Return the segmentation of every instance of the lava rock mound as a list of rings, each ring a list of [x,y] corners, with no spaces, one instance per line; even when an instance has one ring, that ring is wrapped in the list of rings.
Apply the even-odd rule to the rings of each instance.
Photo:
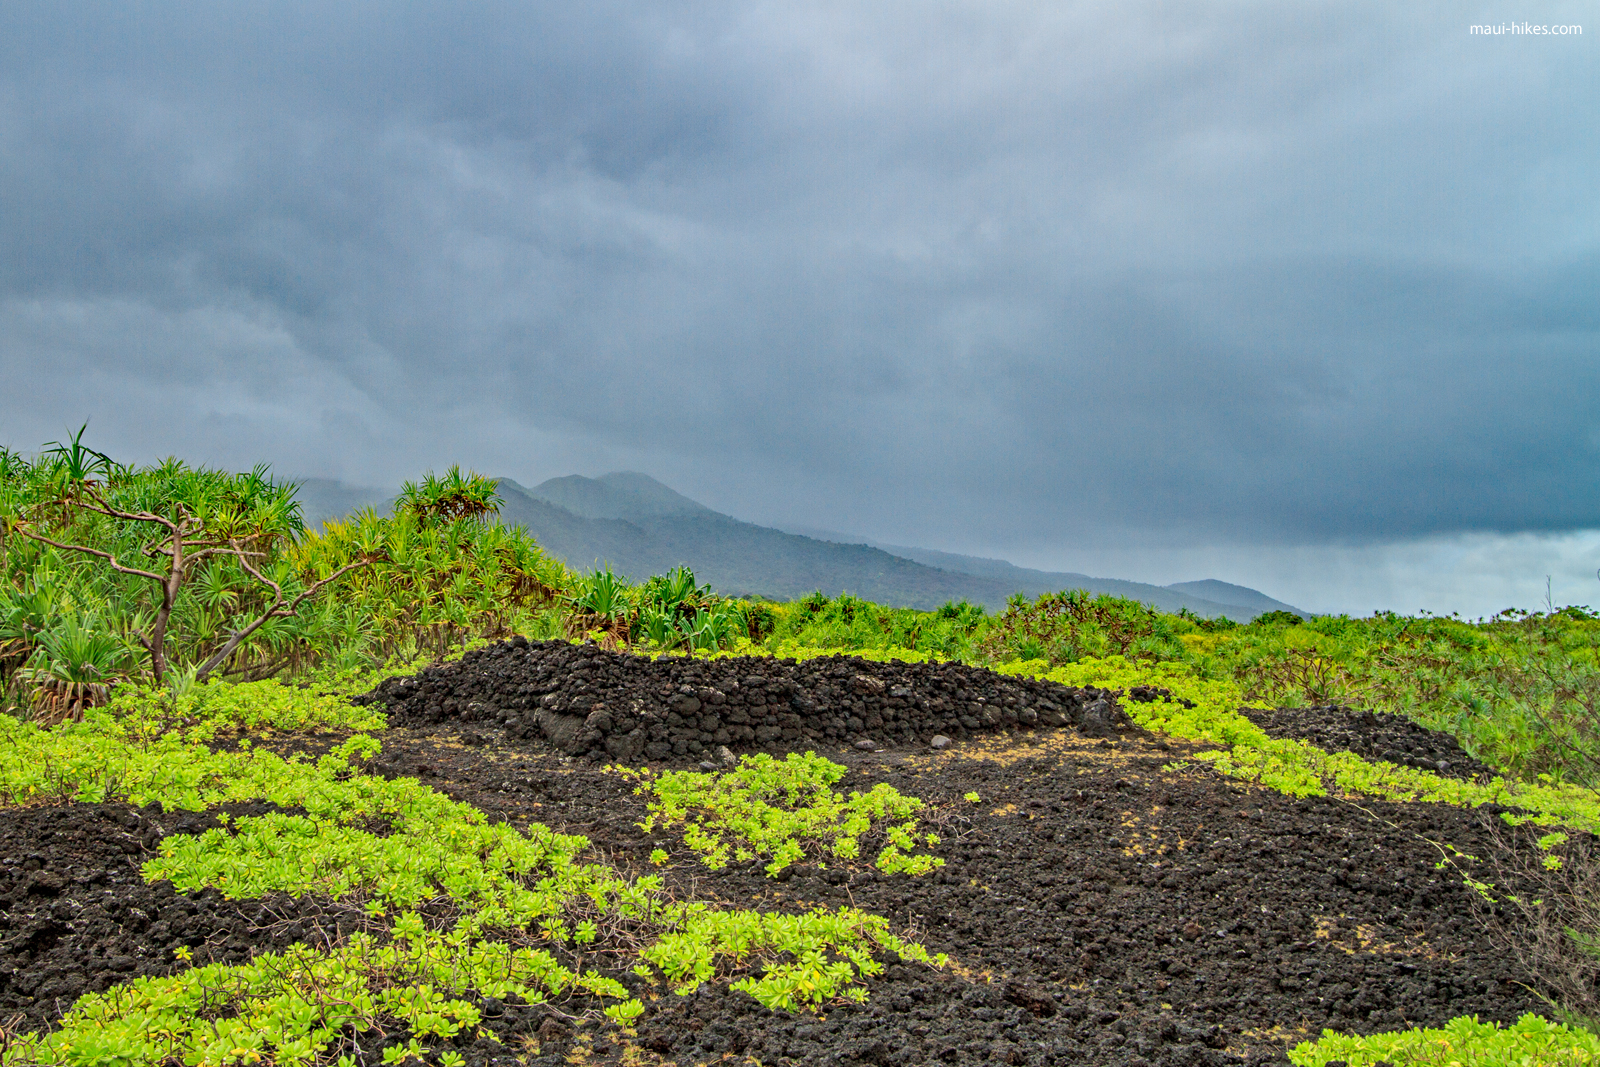
[[[457,663],[431,667],[417,676],[390,679],[354,702],[385,705],[391,726],[414,727],[453,723],[503,729],[508,739],[543,738],[567,755],[628,761],[694,762],[719,750],[784,752],[824,745],[874,747],[927,743],[940,734],[956,739],[1003,730],[1072,727],[1089,737],[1138,732],[1111,691],[1003,676],[992,671],[951,663],[878,663],[856,657],[832,656],[800,662],[769,657],[736,657],[718,660],[656,659],[563,642],[531,642],[519,638],[470,653]]]
[[[1451,734],[1430,730],[1402,716],[1336,705],[1301,708],[1256,709],[1243,707],[1240,711],[1274,739],[1304,740],[1329,752],[1348,751],[1370,760],[1382,760],[1465,780],[1494,777],[1499,772],[1470,756]]]

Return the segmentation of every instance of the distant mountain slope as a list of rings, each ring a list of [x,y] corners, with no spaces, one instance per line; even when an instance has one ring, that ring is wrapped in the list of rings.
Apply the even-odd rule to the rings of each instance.
[[[580,571],[604,565],[636,581],[685,563],[720,592],[790,600],[819,589],[831,596],[846,592],[883,604],[929,609],[962,598],[999,611],[1014,593],[1037,594],[1075,588],[1130,597],[1171,612],[1186,608],[1206,618],[1224,615],[1243,621],[1262,611],[1288,607],[1255,591],[1219,582],[1187,583],[1226,592],[1227,600],[1208,597],[1196,590],[1019,568],[1007,562],[928,550],[821,539],[748,523],[711,510],[641,473],[616,473],[593,479],[577,476],[552,479],[529,489],[508,478],[499,479],[500,521],[523,526],[548,552]],[[360,506],[388,507],[395,495],[309,480],[302,492],[308,526],[339,517]],[[1246,597],[1256,597],[1264,606],[1253,608]]]
[[[1056,591],[1066,588],[1090,588],[1081,583],[1097,581],[1089,576],[1072,572],[1048,572],[1020,567],[1002,560],[970,556],[916,547],[880,544],[884,550],[927,565],[1001,581],[1015,586],[1017,590],[1030,591],[1036,586],[1039,592]],[[1147,586],[1153,590],[1161,587]]]
[[[1263,612],[1275,610],[1299,611],[1256,591],[1213,580],[1163,586],[1116,579],[1098,578],[1074,572],[1051,572],[1019,567],[1006,561],[919,548],[884,544],[885,550],[927,565],[992,580],[1032,596],[1068,589],[1079,589],[1135,599],[1171,613],[1185,607],[1205,617],[1227,616],[1241,622]],[[1227,597],[1212,594],[1212,590],[1228,593]]]
[[[373,507],[385,512],[397,494],[390,491],[351,486],[329,479],[309,478],[300,480],[297,498],[301,505],[303,521],[308,530],[315,529],[328,521],[343,518],[364,507]]]
[[[617,518],[589,518],[536,495],[544,486],[529,490],[508,479],[501,479],[502,521],[520,524],[550,552],[580,570],[604,564],[636,581],[686,563],[700,580],[727,594],[793,599],[820,588],[832,596],[845,591],[880,603],[927,608],[961,598],[1000,607],[1012,591],[1001,584],[930,568],[865,545],[838,545],[747,523],[702,507],[698,513],[675,513],[633,521]],[[627,513],[636,500],[608,500],[592,486],[574,488],[569,478],[561,488],[597,515]]]
[[[1172,584],[1165,588],[1208,599],[1221,604],[1246,608],[1256,614],[1279,610],[1305,614],[1298,609],[1269,597],[1256,590],[1212,579]]]
[[[678,515],[717,515],[712,510],[678,493],[647,475],[633,472],[615,472],[596,479],[574,476],[550,479],[531,489],[517,488],[529,496],[556,504],[579,516],[594,519],[621,519],[634,522]]]
[[[530,489],[502,480],[503,520],[522,523],[547,548],[573,566],[588,567],[602,561],[634,579],[684,563],[720,591],[792,599],[819,588],[831,595],[845,591],[882,603],[929,608],[963,598],[999,611],[1013,593],[1037,594],[1074,588],[1130,597],[1168,611],[1186,608],[1204,617],[1250,617],[1257,613],[1186,591],[1133,582],[1019,568],[1007,562],[920,549],[818,538],[750,524],[716,512],[639,473],[619,473],[592,479],[575,476],[553,479]],[[556,505],[575,517],[559,517],[547,509]],[[513,490],[527,502],[512,506]],[[621,523],[628,527],[587,525],[583,523]]]

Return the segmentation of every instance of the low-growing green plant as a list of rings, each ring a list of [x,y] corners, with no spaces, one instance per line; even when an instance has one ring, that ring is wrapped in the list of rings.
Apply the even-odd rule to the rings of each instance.
[[[649,796],[649,815],[642,826],[648,834],[658,826],[683,827],[685,844],[711,869],[767,858],[766,871],[771,876],[808,856],[849,862],[860,858],[860,838],[876,831],[887,839],[874,864],[885,873],[922,874],[944,864],[940,858],[914,850],[939,844],[937,835],[919,831],[916,813],[924,807],[920,799],[904,796],[884,782],[863,793],[853,790],[848,797],[832,789],[848,769],[808,751],[778,760],[767,754],[741,757],[737,769],[724,773],[617,769],[639,783],[635,792]]]
[[[1458,1017],[1440,1028],[1421,1028],[1363,1036],[1325,1031],[1320,1039],[1299,1045],[1288,1054],[1295,1067],[1321,1067],[1340,1060],[1352,1067],[1371,1067],[1384,1061],[1402,1067],[1571,1067],[1600,1063],[1600,1038],[1591,1032],[1558,1024],[1529,1013],[1505,1028],[1493,1023],[1480,1023],[1476,1016]]]
[[[192,685],[177,691],[127,685],[120,686],[108,709],[114,720],[131,738],[153,738],[172,732],[189,741],[209,742],[227,734],[255,735],[265,731],[341,731],[366,732],[385,728],[385,716],[374,708],[358,707],[339,696],[286,686],[274,681],[231,683],[216,680]]]
[[[244,965],[213,964],[182,971],[170,977],[146,977],[80,998],[53,1033],[24,1036],[5,1050],[5,1064],[132,1065],[183,1063],[198,1065],[353,1063],[362,1037],[398,1019],[412,1036],[388,1061],[429,1055],[426,1041],[479,1032],[480,1012],[474,1000],[517,996],[530,1004],[562,999],[576,992],[619,1001],[606,1010],[616,1020],[636,1018],[643,1008],[618,982],[593,972],[577,973],[563,966],[548,952],[430,931],[415,912],[400,916],[385,942],[361,932],[329,951],[298,944],[283,952],[264,954]]]
[[[535,824],[521,832],[409,779],[387,779],[362,773],[379,742],[359,733],[318,760],[284,759],[241,742],[235,750],[214,750],[205,743],[231,727],[353,721],[368,714],[336,700],[274,683],[211,683],[175,698],[163,690],[130,690],[78,722],[53,729],[0,717],[0,798],[14,803],[120,799],[194,810],[232,801],[263,800],[304,810],[234,818],[198,835],[170,835],[142,873],[189,891],[209,886],[232,898],[319,893],[360,907],[388,938],[359,934],[316,951],[303,945],[238,966],[211,965],[123,985],[80,1001],[57,1032],[11,1045],[0,1063],[151,1064],[334,1063],[361,1034],[396,1018],[410,1029],[411,1044],[391,1047],[387,1059],[426,1056],[429,1038],[447,1039],[477,1027],[476,999],[514,995],[530,1002],[589,997],[595,1014],[627,1027],[644,1009],[621,985],[581,965],[592,952],[637,959],[642,974],[661,974],[682,990],[714,974],[783,1011],[818,1007],[840,996],[863,1001],[878,949],[939,965],[924,949],[889,933],[886,920],[849,909],[782,915],[720,910],[702,901],[673,899],[658,875],[629,879],[603,864],[582,861],[589,841]],[[857,808],[880,818],[904,810],[907,799],[881,794]],[[414,909],[428,906],[426,924]]]
[[[1142,685],[1167,692],[1148,701],[1124,701],[1124,709],[1140,726],[1186,740],[1210,742],[1229,747],[1196,753],[1195,758],[1232,777],[1252,781],[1291,795],[1324,795],[1331,791],[1402,801],[1442,802],[1463,806],[1494,804],[1523,808],[1548,822],[1591,831],[1600,830],[1600,799],[1590,790],[1551,781],[1522,782],[1500,776],[1488,782],[1465,781],[1383,761],[1369,761],[1351,752],[1328,753],[1303,741],[1272,739],[1238,710],[1244,703],[1243,693],[1230,680],[1202,678],[1184,664],[1134,664],[1116,656],[1101,660],[1087,659],[1057,668],[1043,661],[1009,663],[996,668],[1002,673],[1043,678],[1063,684],[1127,690]]]
[[[643,952],[644,959],[658,967],[679,993],[692,992],[700,983],[728,975],[727,966],[761,964],[764,974],[737,979],[730,987],[749,993],[769,1009],[790,1011],[820,1004],[841,995],[860,1003],[868,999],[862,979],[881,973],[884,967],[872,957],[875,946],[914,961],[942,967],[948,960],[943,956],[930,957],[923,947],[903,941],[888,932],[886,919],[850,908],[793,915],[752,912],[709,912],[696,917]]]

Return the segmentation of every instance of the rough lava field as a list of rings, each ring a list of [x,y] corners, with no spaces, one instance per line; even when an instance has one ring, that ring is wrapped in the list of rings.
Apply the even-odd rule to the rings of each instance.
[[[1445,852],[1487,853],[1495,811],[1291,795],[1235,782],[1185,758],[1196,748],[1138,730],[1121,708],[1143,693],[1072,689],[953,664],[877,663],[855,658],[659,660],[520,638],[385,684],[361,700],[382,702],[390,716],[372,772],[414,778],[520,828],[533,822],[589,838],[593,857],[631,874],[663,873],[673,891],[732,906],[795,911],[848,904],[889,918],[892,930],[951,958],[945,969],[891,959],[863,1005],[840,1001],[819,1012],[775,1013],[724,984],[652,996],[630,1039],[605,1026],[579,1025],[553,1007],[484,1001],[485,1024],[496,1035],[461,1047],[471,1067],[486,1063],[1035,1064],[1211,1064],[1284,1061],[1286,1048],[1327,1028],[1366,1033],[1472,1015],[1505,1023],[1543,1007],[1490,929],[1510,920],[1476,906],[1458,871],[1437,866]],[[361,913],[315,897],[228,901],[212,890],[187,895],[139,874],[164,837],[216,826],[215,816],[106,804],[5,809],[0,819],[0,1023],[10,1031],[48,1028],[79,995],[142,974],[166,973],[181,945],[198,960],[236,961],[295,941],[332,939],[361,925]],[[848,767],[841,791],[885,782],[924,801],[946,866],[924,876],[884,875],[868,866],[797,866],[772,879],[758,862],[709,871],[668,830],[644,834],[645,800],[607,764],[689,769],[756,752],[816,752]],[[1249,710],[1267,732],[1468,777],[1482,772],[1452,740],[1394,717],[1341,708]],[[284,750],[324,751],[337,736],[276,737]],[[656,847],[673,853],[664,869],[648,862]]]

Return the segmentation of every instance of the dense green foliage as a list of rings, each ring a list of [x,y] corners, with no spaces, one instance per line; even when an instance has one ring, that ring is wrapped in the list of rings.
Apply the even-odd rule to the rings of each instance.
[[[302,670],[325,663],[354,668],[425,653],[440,655],[472,638],[508,636],[517,632],[553,636],[559,627],[554,603],[569,580],[565,568],[545,554],[517,528],[482,522],[474,515],[435,519],[407,508],[403,498],[393,515],[385,517],[366,511],[304,539],[293,548],[292,561],[308,573],[329,573],[363,559],[369,562],[347,575],[321,608],[334,639],[324,652],[275,665],[279,670]]]
[[[391,656],[446,651],[463,640],[538,628],[537,609],[552,605],[567,573],[518,530],[480,521],[493,507],[493,482],[456,471],[409,488],[390,517],[368,512],[316,534],[304,530],[292,485],[274,481],[263,467],[244,475],[191,467],[177,460],[130,468],[87,450],[76,439],[32,461],[0,451],[0,680],[15,707],[55,720],[106,702],[117,681],[141,679],[180,686],[216,674],[237,679],[265,678],[329,667],[374,667]]]
[[[843,996],[864,1001],[863,979],[882,969],[871,954],[878,945],[913,961],[940,962],[890,932],[886,920],[848,908],[789,915],[727,910],[667,895],[658,876],[629,879],[604,864],[584,861],[589,841],[535,824],[520,832],[409,779],[388,780],[362,771],[380,743],[360,733],[318,760],[280,757],[247,745],[216,751],[204,743],[222,732],[273,726],[382,726],[347,703],[271,683],[240,686],[214,682],[181,703],[162,691],[119,694],[113,705],[52,729],[0,716],[0,792],[11,802],[117,799],[197,810],[232,801],[266,800],[306,812],[239,817],[200,834],[171,836],[143,873],[189,890],[209,886],[233,898],[316,892],[360,907],[385,936],[357,935],[326,950],[300,946],[238,966],[209,966],[123,985],[79,1001],[57,1032],[16,1040],[4,1052],[6,1064],[333,1062],[346,1056],[344,1042],[391,1017],[408,1023],[417,1042],[449,1038],[478,1026],[475,998],[514,995],[530,1003],[585,998],[614,1023],[626,1026],[643,1010],[624,986],[584,965],[598,954],[636,958],[635,973],[683,992],[719,975],[774,1009],[794,1010]],[[421,1057],[423,1045],[399,1051]]]
[[[1303,1043],[1289,1054],[1295,1067],[1322,1067],[1330,1062],[1344,1061],[1351,1067],[1368,1067],[1383,1062],[1412,1067],[1453,1067],[1470,1064],[1474,1067],[1580,1067],[1600,1062],[1600,1038],[1590,1032],[1550,1022],[1534,1015],[1527,1015],[1505,1029],[1470,1017],[1457,1018],[1443,1028],[1423,1028],[1364,1037],[1327,1032],[1319,1041]]]
[[[791,753],[781,762],[766,754],[742,757],[736,770],[723,774],[678,771],[618,770],[641,783],[636,791],[652,797],[644,830],[648,833],[657,826],[684,827],[685,843],[711,869],[768,858],[765,870],[772,877],[809,855],[847,864],[859,858],[861,838],[876,832],[885,842],[873,865],[885,873],[923,874],[943,865],[943,860],[929,854],[913,854],[918,847],[938,845],[938,835],[919,833],[916,814],[924,805],[916,798],[904,796],[887,783],[879,783],[865,794],[853,790],[848,797],[832,790],[847,769],[808,751],[804,756]]]
[[[987,623],[984,607],[963,602],[950,603],[930,613],[906,608],[887,608],[845,593],[830,598],[818,590],[792,603],[770,607],[773,623],[767,646],[774,648],[811,647],[857,651],[867,649],[899,649],[926,652],[945,658],[969,660],[975,658],[974,639]]]
[[[1335,617],[1262,623],[1188,640],[1193,664],[1208,675],[1236,680],[1247,700],[1283,704],[1358,704],[1405,715],[1429,727],[1454,734],[1477,757],[1516,776],[1600,784],[1600,621],[1584,609],[1571,608],[1547,614],[1508,612],[1474,624],[1453,618],[1414,618],[1385,614],[1365,619]]]
[[[1026,660],[1041,659],[1067,664],[1088,657],[1116,655],[1132,660],[1156,662],[1184,658],[1184,649],[1167,617],[1142,604],[1123,598],[1075,590],[1043,595],[1032,602],[1017,596],[984,636],[979,646],[987,660],[1001,661],[1015,657]]]

